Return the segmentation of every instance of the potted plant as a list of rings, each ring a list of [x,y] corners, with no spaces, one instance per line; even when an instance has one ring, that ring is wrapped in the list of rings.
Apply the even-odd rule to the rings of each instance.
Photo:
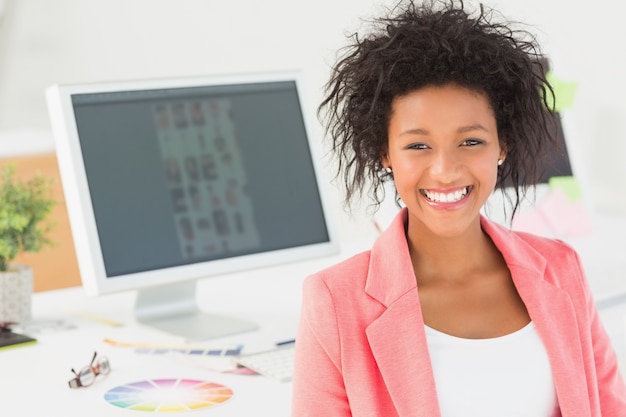
[[[38,252],[44,247],[51,244],[48,235],[52,225],[46,220],[56,202],[51,196],[51,189],[52,181],[40,175],[36,175],[25,181],[15,178],[15,167],[11,165],[5,165],[0,170],[0,322],[9,322],[24,323],[30,321],[30,300],[33,286],[32,269],[29,265],[16,265],[11,263],[17,255],[23,252]]]

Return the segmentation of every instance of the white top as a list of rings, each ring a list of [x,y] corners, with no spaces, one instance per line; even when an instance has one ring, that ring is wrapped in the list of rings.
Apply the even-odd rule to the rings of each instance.
[[[513,333],[501,337],[485,339],[466,339],[452,336],[425,326],[427,339],[436,385],[442,417],[551,417],[560,415],[553,378],[547,354],[533,323],[532,322],[523,328]]]

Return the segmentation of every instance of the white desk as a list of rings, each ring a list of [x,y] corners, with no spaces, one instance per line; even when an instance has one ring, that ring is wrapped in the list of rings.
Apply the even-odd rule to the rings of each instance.
[[[167,356],[136,353],[132,348],[117,347],[104,343],[105,337],[120,341],[174,344],[183,342],[175,337],[139,325],[131,318],[135,293],[124,293],[92,299],[85,296],[80,287],[34,294],[33,313],[35,322],[62,320],[77,327],[69,330],[51,330],[33,335],[39,340],[36,345],[0,351],[0,414],[10,416],[34,415],[77,416],[139,416],[143,414],[113,406],[104,401],[104,394],[112,388],[137,381],[164,378],[200,379],[224,385],[234,390],[233,398],[221,405],[197,411],[203,415],[224,416],[289,416],[291,384],[274,382],[261,376],[231,375],[209,370],[190,362]],[[198,296],[203,309],[257,321],[262,330],[207,342],[209,344],[243,344],[249,352],[271,346],[274,342],[294,337],[298,321],[302,281],[304,276],[368,246],[364,245],[339,256],[230,276],[207,279],[199,283]],[[626,219],[606,219],[599,222],[595,236],[567,240],[581,253],[593,289],[599,302],[601,315],[620,358],[621,369],[626,371],[626,262]],[[98,379],[93,386],[83,389],[68,389],[67,381],[73,377],[69,369],[85,366],[95,351],[110,358],[112,374]],[[97,316],[124,323],[122,327],[114,327],[78,316],[77,313]],[[193,415],[186,412],[167,415]]]
[[[34,294],[33,313],[34,323],[62,320],[77,327],[73,329],[50,330],[33,334],[38,340],[38,344],[0,351],[0,414],[8,416],[44,415],[65,416],[140,416],[146,414],[115,407],[104,400],[104,394],[112,388],[137,381],[166,378],[198,379],[225,385],[235,392],[231,399],[217,406],[198,410],[201,415],[224,416],[258,416],[286,417],[290,415],[291,384],[275,382],[259,375],[235,375],[222,373],[203,368],[196,358],[192,361],[180,354],[161,355],[138,353],[132,348],[113,346],[104,342],[105,338],[126,342],[147,342],[161,344],[181,344],[183,340],[138,324],[131,318],[135,293],[123,293],[96,298],[87,298],[80,287]],[[207,311],[236,316],[255,321],[261,325],[261,330],[220,339],[202,342],[209,345],[244,344],[244,351],[261,350],[272,346],[278,341],[294,338],[298,322],[302,280],[305,275],[337,261],[339,258],[327,258],[303,263],[205,280],[198,284],[198,297],[202,306]],[[73,377],[70,368],[79,369],[87,364],[95,350],[110,360],[112,371],[107,377],[100,377],[88,388],[70,389],[67,382]],[[122,327],[114,327],[76,314],[87,314],[124,323]],[[167,415],[193,415],[188,412],[168,412]]]

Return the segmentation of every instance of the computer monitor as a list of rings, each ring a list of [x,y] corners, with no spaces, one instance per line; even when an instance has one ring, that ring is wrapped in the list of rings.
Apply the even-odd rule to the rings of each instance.
[[[542,169],[536,182],[531,184],[525,195],[519,189],[521,201],[518,210],[521,214],[536,209],[536,203],[546,196],[550,191],[549,183],[551,178],[558,177],[570,177],[574,175],[567,142],[565,137],[563,116],[558,113],[551,113],[548,120],[550,124],[549,128],[556,132],[557,141],[554,147],[546,150],[545,158],[542,162]],[[516,199],[516,192],[513,184],[510,180],[504,182],[493,194],[487,202],[484,208],[485,214],[493,220],[515,227],[513,212],[513,206]]]
[[[557,140],[555,145],[545,150],[539,173],[540,177],[528,188],[526,195],[521,194],[523,190],[519,189],[521,199],[517,213],[513,216],[513,204],[516,198],[516,189],[510,181],[504,183],[492,194],[482,210],[490,219],[510,227],[515,230],[526,231],[549,236],[562,238],[566,236],[584,232],[590,222],[591,206],[589,202],[587,178],[580,149],[577,148],[575,121],[567,108],[560,108],[566,99],[565,95],[574,93],[563,90],[563,86],[553,85],[556,103],[561,105],[548,115],[549,128],[555,135]],[[581,194],[581,201],[573,203],[557,204],[553,188],[550,181],[558,177],[572,179],[571,185],[575,183]],[[578,226],[566,232],[560,229],[567,226],[565,220],[572,216],[578,216]],[[549,77],[551,70],[550,60],[543,56],[540,61],[544,76]],[[546,218],[546,214],[556,220],[560,225],[550,224],[550,219]]]
[[[83,286],[87,294],[94,296],[121,291],[137,290],[135,311],[138,321],[192,340],[208,339],[255,329],[257,325],[229,317],[210,316],[196,304],[196,282],[206,277],[326,256],[337,252],[338,248],[317,163],[316,143],[310,132],[308,104],[302,97],[300,73],[265,74],[146,80],[50,86],[46,92],[62,182]]]

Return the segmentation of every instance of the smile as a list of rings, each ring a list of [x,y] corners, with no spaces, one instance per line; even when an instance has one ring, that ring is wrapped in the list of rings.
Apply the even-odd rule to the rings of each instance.
[[[432,192],[425,189],[421,190],[421,193],[429,200],[433,202],[440,203],[454,203],[459,201],[463,199],[468,193],[470,188],[466,186],[455,191],[447,193],[437,192]]]

